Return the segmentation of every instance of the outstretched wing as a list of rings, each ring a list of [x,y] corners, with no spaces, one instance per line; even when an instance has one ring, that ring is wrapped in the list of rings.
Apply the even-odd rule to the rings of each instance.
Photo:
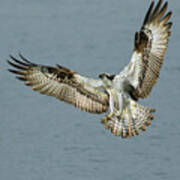
[[[56,98],[71,104],[83,110],[87,111],[91,113],[102,113],[107,111],[108,107],[108,94],[106,93],[101,80],[97,80],[91,79],[84,77],[73,71],[59,65],[56,67],[45,66],[32,63],[26,59],[20,54],[21,61],[17,59],[10,55],[11,61],[8,61],[9,65],[13,66],[16,69],[9,69],[10,72],[17,74],[17,78],[24,81],[25,85],[32,86],[32,89],[46,95],[56,97]]]
[[[147,97],[151,91],[159,76],[161,67],[163,62],[163,58],[168,44],[168,38],[170,35],[170,30],[172,23],[168,21],[171,16],[172,12],[169,12],[165,15],[168,5],[168,1],[162,6],[163,0],[159,0],[159,1],[154,9],[154,2],[152,2],[146,15],[140,32],[136,32],[135,37],[135,45],[131,60],[129,64],[125,68],[117,77],[122,76],[126,76],[129,81],[133,86],[135,90],[133,93],[135,99]]]

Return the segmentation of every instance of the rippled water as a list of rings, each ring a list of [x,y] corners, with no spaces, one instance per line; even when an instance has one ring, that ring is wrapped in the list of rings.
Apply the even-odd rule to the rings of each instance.
[[[71,106],[52,98],[43,96],[30,90],[6,71],[8,67],[5,60],[8,58],[8,54],[16,55],[21,52],[32,61],[43,64],[53,65],[59,63],[85,75],[95,77],[102,72],[117,73],[128,63],[133,46],[134,32],[139,29],[145,13],[150,3],[142,0],[128,0],[124,1],[114,0],[58,0],[51,1],[23,0],[1,0],[0,11],[0,50],[1,54],[0,67],[0,138],[0,180],[65,180],[95,180],[111,180],[128,179],[139,180],[180,179],[180,118],[179,114],[180,94],[180,62],[179,58],[180,36],[180,27],[179,23],[180,13],[180,4],[178,0],[169,1],[169,9],[174,11],[172,34],[159,81],[149,98],[141,102],[157,109],[155,119],[150,127],[138,137],[123,140],[110,134],[99,122],[101,116],[93,115],[80,111]]]

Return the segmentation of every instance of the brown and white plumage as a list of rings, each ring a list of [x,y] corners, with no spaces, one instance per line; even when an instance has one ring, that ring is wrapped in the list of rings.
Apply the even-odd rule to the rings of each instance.
[[[102,113],[108,110],[108,94],[105,93],[101,87],[101,80],[95,80],[84,77],[73,71],[59,65],[56,66],[58,67],[54,67],[39,65],[30,62],[26,59],[20,54],[21,61],[10,55],[12,61],[8,61],[9,64],[19,70],[8,69],[9,71],[18,75],[17,78],[25,82],[25,85],[32,86],[32,89],[46,95],[56,97],[56,98],[71,104],[83,110],[87,111],[91,113]]]
[[[140,32],[135,32],[135,45],[131,60],[128,66],[124,70],[124,71],[120,73],[120,76],[125,74],[129,76],[129,80],[136,90],[133,93],[136,98],[144,98],[148,96],[157,80],[159,76],[160,70],[163,62],[163,58],[165,54],[167,48],[168,42],[168,38],[170,35],[170,29],[173,23],[168,21],[171,16],[172,12],[169,12],[165,15],[168,5],[167,1],[161,8],[163,0],[159,0],[157,5],[154,9],[154,2],[152,2],[146,15],[142,26]]]
[[[168,39],[170,35],[170,29],[172,25],[172,22],[168,22],[172,14],[172,11],[165,14],[168,6],[168,1],[162,7],[163,0],[159,0],[155,8],[154,6],[154,2],[152,2],[146,15],[142,26],[140,32],[135,32],[135,41],[134,48],[132,56],[130,63],[126,66],[122,72],[114,78],[114,83],[122,85],[124,80],[130,84],[134,89],[128,92],[134,100],[138,100],[140,98],[145,98],[148,96],[157,80],[158,79],[163,60],[168,43]],[[155,110],[147,107],[140,106],[136,103],[132,101],[126,103],[128,104],[124,109],[129,111],[132,117],[128,119],[128,118],[124,116],[125,121],[129,122],[131,125],[126,124],[126,129],[124,134],[122,127],[125,128],[125,122],[124,124],[117,118],[112,118],[107,122],[106,120],[106,126],[116,135],[127,136],[131,136],[136,132],[132,132],[132,130],[137,128],[131,124],[138,124],[140,118],[143,117],[144,122],[140,123],[140,125],[137,129],[145,130],[147,125],[150,125],[151,121],[153,117],[151,113]],[[136,112],[141,109],[141,114]],[[136,108],[134,109],[132,104],[135,104]],[[124,114],[127,114],[126,111]]]
[[[71,104],[81,109],[91,113],[104,113],[110,110],[109,114],[102,118],[101,122],[115,135],[124,138],[134,136],[139,134],[140,130],[146,130],[146,126],[150,125],[153,118],[152,114],[155,110],[146,106],[141,105],[137,103],[137,99],[147,97],[151,91],[159,76],[160,71],[165,53],[168,43],[168,39],[170,35],[170,30],[172,23],[168,21],[171,16],[171,12],[166,13],[168,4],[167,2],[162,5],[163,0],[160,0],[154,8],[154,2],[152,2],[143,22],[140,32],[136,32],[135,39],[134,48],[130,63],[124,68],[124,70],[117,75],[109,75],[104,73],[99,75],[99,79],[95,79],[87,78],[71,70],[59,65],[55,67],[34,64],[27,60],[20,54],[21,61],[10,55],[11,61],[7,62],[16,69],[9,69],[9,71],[16,74],[18,79],[22,80],[27,85],[32,87],[32,89],[46,95],[56,97],[56,98]]]

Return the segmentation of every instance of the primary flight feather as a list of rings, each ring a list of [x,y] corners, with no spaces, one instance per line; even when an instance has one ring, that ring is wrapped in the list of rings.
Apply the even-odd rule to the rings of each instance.
[[[64,101],[90,113],[96,113],[98,114],[108,112],[108,114],[103,117],[101,121],[107,129],[110,129],[113,134],[117,136],[121,136],[122,138],[131,137],[139,134],[140,130],[146,130],[146,126],[150,125],[153,118],[154,118],[152,114],[155,110],[146,106],[141,105],[137,103],[139,98],[147,98],[158,78],[168,43],[168,39],[170,35],[170,29],[172,24],[169,20],[171,16],[171,12],[166,13],[168,2],[163,3],[163,0],[160,0],[155,7],[154,2],[152,2],[146,15],[140,31],[135,33],[135,37],[134,48],[130,62],[124,69],[124,70],[117,75],[111,75],[104,73],[99,75],[99,79],[93,79],[85,77],[76,72],[59,65],[55,67],[40,65],[32,63],[20,54],[19,53],[20,60],[10,55],[11,60],[7,62],[15,69],[9,69],[9,71],[16,74],[18,79],[24,81],[25,85],[32,86],[32,89],[46,95],[55,97],[60,100]]]

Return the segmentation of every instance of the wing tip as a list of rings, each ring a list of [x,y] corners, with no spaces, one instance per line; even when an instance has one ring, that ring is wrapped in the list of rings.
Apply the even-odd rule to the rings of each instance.
[[[7,62],[10,66],[16,68],[14,69],[18,69],[22,71],[27,71],[28,69],[29,68],[34,66],[38,66],[36,64],[32,63],[25,58],[21,53],[17,54],[19,55],[20,59],[17,58],[10,54],[9,56],[10,60],[8,59],[6,60]],[[9,71],[12,72],[12,71],[13,70]]]
[[[24,70],[28,69],[27,68],[26,66],[22,65],[22,64],[17,62],[13,59],[10,60],[12,61],[8,60],[7,59],[7,63],[11,66],[17,69]],[[14,62],[13,63],[13,61],[14,61]]]
[[[152,1],[146,14],[144,19],[143,24],[144,26],[148,21],[149,19],[153,8],[155,3],[156,2]]]
[[[162,18],[166,11],[167,11],[168,5],[168,1],[165,1],[164,5],[163,2],[165,0],[159,0],[156,5],[154,8],[154,6],[155,2],[153,1],[152,1],[146,14],[143,22],[143,26],[154,21],[160,22],[163,21],[164,18]],[[169,18],[167,20],[171,17],[172,13],[172,11],[171,11],[167,13],[165,17],[169,16]]]

